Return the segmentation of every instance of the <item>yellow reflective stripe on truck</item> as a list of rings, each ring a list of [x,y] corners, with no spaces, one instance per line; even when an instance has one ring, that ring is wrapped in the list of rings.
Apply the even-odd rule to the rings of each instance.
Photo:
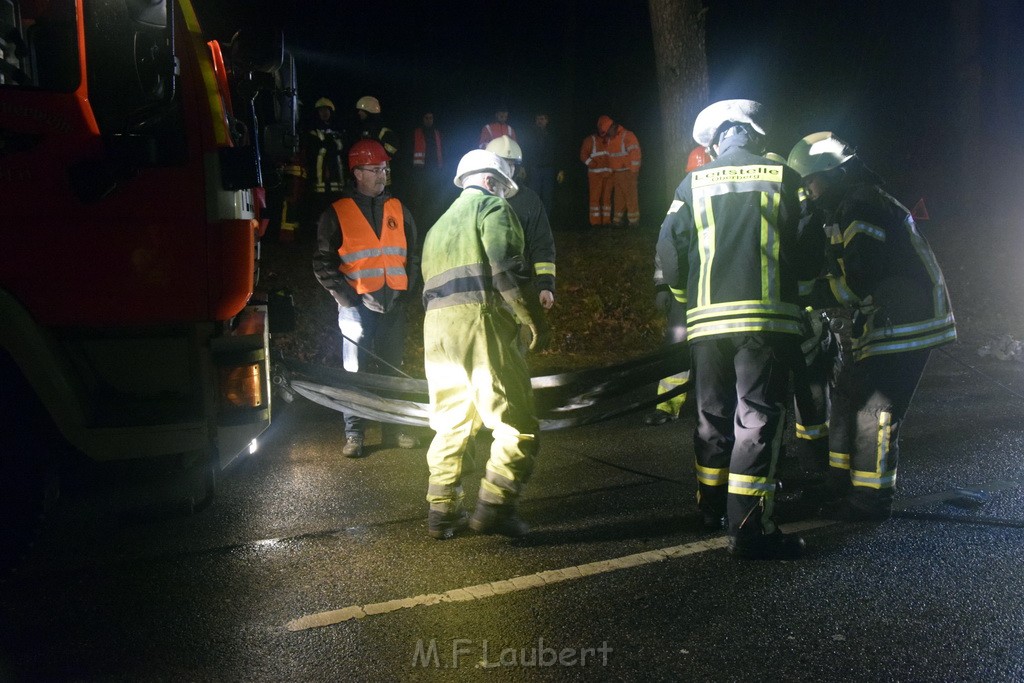
[[[202,34],[191,0],[179,0],[179,5],[185,20],[186,29],[192,36],[191,43],[194,49],[211,113],[215,122],[212,126],[216,146],[227,146],[231,144],[227,114],[223,98],[228,94],[222,93],[218,85],[213,63],[212,51],[213,47],[207,43]]]

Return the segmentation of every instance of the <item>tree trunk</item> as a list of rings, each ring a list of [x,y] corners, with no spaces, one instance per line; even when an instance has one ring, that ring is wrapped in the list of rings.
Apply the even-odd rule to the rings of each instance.
[[[683,176],[687,157],[695,145],[692,136],[692,126],[697,114],[708,104],[708,77],[705,40],[705,10],[702,0],[649,0],[663,130],[666,192],[665,205],[669,201]]]

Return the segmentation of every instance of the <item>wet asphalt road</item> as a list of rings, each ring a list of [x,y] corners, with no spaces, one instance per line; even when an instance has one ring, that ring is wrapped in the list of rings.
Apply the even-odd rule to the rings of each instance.
[[[804,532],[810,551],[800,562],[740,562],[727,557],[721,538],[700,533],[696,525],[689,417],[659,428],[644,427],[636,415],[585,428],[545,433],[538,469],[520,507],[536,530],[524,541],[470,536],[441,544],[425,536],[425,450],[382,449],[359,461],[340,458],[343,428],[338,414],[299,398],[283,408],[258,454],[235,465],[210,506],[190,518],[127,519],[104,512],[102,502],[82,493],[64,500],[44,526],[40,540],[14,573],[0,581],[0,680],[386,681],[391,680],[733,680],[1008,681],[1024,679],[1024,474],[1020,455],[1024,452],[1024,364],[979,359],[966,344],[933,354],[904,432],[898,496],[906,512],[880,525],[820,524]],[[987,489],[993,500],[976,510],[951,505],[954,488]]]

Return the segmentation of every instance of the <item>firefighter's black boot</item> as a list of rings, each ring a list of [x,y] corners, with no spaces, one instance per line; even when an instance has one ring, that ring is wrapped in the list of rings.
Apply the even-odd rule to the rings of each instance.
[[[675,420],[675,416],[666,411],[658,409],[654,409],[644,416],[644,424],[651,426],[659,426]]]
[[[777,530],[773,533],[764,535],[740,534],[730,537],[729,544],[729,553],[735,557],[743,559],[760,560],[797,560],[803,555],[806,546],[804,540],[796,534],[785,534]]]
[[[428,535],[432,538],[439,540],[448,540],[454,537],[466,529],[468,525],[468,514],[462,509],[453,512],[431,509],[428,513]]]
[[[519,537],[529,533],[530,527],[518,515],[514,504],[497,505],[478,501],[477,507],[469,521],[469,525],[472,530],[481,534],[497,534],[510,537]]]

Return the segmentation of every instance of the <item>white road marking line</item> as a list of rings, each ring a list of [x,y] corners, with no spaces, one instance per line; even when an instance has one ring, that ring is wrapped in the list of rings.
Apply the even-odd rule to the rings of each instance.
[[[333,625],[354,619],[359,619],[415,607],[483,599],[496,595],[526,590],[552,584],[643,565],[727,547],[727,536],[669,547],[558,569],[450,590],[443,593],[435,593],[362,605],[355,605],[308,615],[289,621],[286,625],[287,630],[294,632]],[[814,520],[781,526],[788,531],[801,531],[828,526],[837,523],[829,520]]]

